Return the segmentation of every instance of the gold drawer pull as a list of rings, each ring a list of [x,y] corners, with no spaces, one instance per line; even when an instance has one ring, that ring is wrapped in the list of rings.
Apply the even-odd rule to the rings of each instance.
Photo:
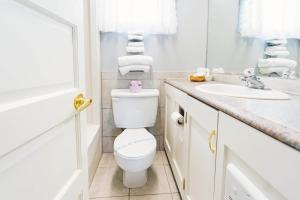
[[[209,147],[210,151],[214,154],[216,151],[216,150],[213,146],[212,141],[214,136],[216,136],[216,130],[212,130],[209,135],[209,139],[208,137],[209,143]]]
[[[74,102],[74,107],[76,111],[80,112],[84,110],[91,105],[92,101],[92,99],[85,99],[83,94],[81,93],[79,94],[76,96],[75,95]]]

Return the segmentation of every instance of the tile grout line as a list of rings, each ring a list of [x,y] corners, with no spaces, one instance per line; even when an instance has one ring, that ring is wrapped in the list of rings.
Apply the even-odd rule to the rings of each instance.
[[[142,196],[157,195],[165,195],[169,194],[170,195],[175,194],[177,193],[167,192],[160,192],[158,193],[153,193],[139,194],[134,194],[129,196],[133,197],[138,196]]]
[[[101,196],[97,197],[89,197],[90,200],[93,199],[93,200],[96,199],[102,199],[113,198],[117,198],[121,197],[119,198],[124,197],[129,197],[129,195],[125,195],[121,196],[103,196],[99,197]]]
[[[173,193],[158,193],[156,194],[149,194],[137,195],[129,196],[132,197],[145,197],[149,196],[147,197],[152,196],[158,196],[158,197],[162,195],[170,195],[171,199],[174,200],[173,197]]]
[[[128,194],[126,195],[118,195],[104,196],[99,196],[89,197],[89,199],[98,199],[101,198],[99,199],[104,198],[108,198],[121,197],[125,197],[130,196]]]
[[[131,188],[129,188],[129,193],[128,197],[129,195],[129,200],[130,200],[131,192]]]
[[[162,162],[164,170],[167,180],[169,188],[169,190],[172,197],[172,192],[169,178],[168,177],[165,165],[163,159],[162,151],[160,151],[161,157],[162,158]],[[172,198],[173,200],[173,197]]]
[[[173,200],[173,194],[177,194],[180,195],[179,192],[178,186],[175,180],[174,173],[173,175],[173,170],[172,170],[170,165],[169,160],[167,157],[165,150],[161,151],[161,153],[165,154],[165,156],[167,160],[166,159],[167,163],[166,165],[163,161],[163,164],[166,175],[167,173],[166,168],[170,168],[172,177],[170,178],[173,178],[175,185],[175,186],[177,190],[177,192],[173,192],[171,189],[171,184],[169,180],[168,175],[167,177],[168,183],[169,185],[172,198]],[[162,158],[164,157],[163,155]]]

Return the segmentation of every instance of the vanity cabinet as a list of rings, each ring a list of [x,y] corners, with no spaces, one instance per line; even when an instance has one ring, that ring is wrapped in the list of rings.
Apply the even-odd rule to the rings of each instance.
[[[186,175],[186,186],[184,194],[184,198],[190,200],[213,200],[214,185],[215,165],[216,146],[217,130],[218,111],[191,97],[188,97],[187,121],[186,126],[187,126],[188,144],[188,151],[186,152],[188,159]]]
[[[180,192],[183,199],[192,200],[213,200],[215,165],[216,140],[217,134],[217,126],[218,112],[214,109],[189,96],[185,93],[167,84],[165,86],[166,97],[165,102],[165,149]],[[171,116],[173,112],[178,112],[182,114],[184,118],[184,122],[181,126],[172,119]]]
[[[222,200],[226,199],[243,200],[300,200],[300,195],[299,185],[300,177],[300,152],[286,145],[234,118],[205,104],[170,85],[165,85],[166,93],[165,134],[165,148],[173,172],[183,200]],[[180,125],[176,124],[171,118],[172,112],[181,112],[184,117],[184,124]]]

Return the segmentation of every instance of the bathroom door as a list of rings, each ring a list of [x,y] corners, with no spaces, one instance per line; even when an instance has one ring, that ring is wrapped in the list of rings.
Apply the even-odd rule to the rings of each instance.
[[[84,90],[84,76],[83,27],[83,11],[82,0],[0,0],[0,7],[0,200],[72,200],[87,199],[87,182],[85,113],[74,110],[74,97]],[[81,100],[77,103],[87,105],[88,101]]]

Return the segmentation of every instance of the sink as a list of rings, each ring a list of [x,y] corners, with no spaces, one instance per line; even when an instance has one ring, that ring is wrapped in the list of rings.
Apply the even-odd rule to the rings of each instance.
[[[200,85],[195,87],[196,90],[206,93],[211,94],[227,96],[245,98],[256,99],[277,100],[285,100],[290,99],[290,96],[286,94],[279,91],[273,90],[264,90],[254,89],[242,86],[237,85],[221,84],[206,84],[204,85]]]

